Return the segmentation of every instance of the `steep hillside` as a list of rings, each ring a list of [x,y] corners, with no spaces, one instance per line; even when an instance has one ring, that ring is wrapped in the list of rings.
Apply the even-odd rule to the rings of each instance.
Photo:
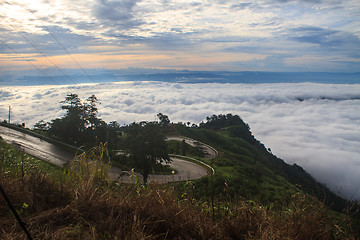
[[[236,197],[240,196],[247,199],[256,199],[264,203],[273,203],[277,201],[283,201],[296,192],[303,192],[315,196],[321,201],[323,201],[334,209],[339,211],[343,209],[347,202],[333,193],[325,186],[316,181],[313,177],[302,168],[296,164],[292,165],[287,164],[281,159],[273,155],[270,150],[265,148],[265,146],[252,135],[250,128],[239,116],[227,115],[223,115],[208,117],[206,123],[202,123],[198,128],[189,128],[182,125],[176,125],[175,129],[178,134],[192,138],[210,145],[219,150],[219,156],[212,161],[207,162],[216,169],[216,174],[214,177],[215,192],[219,192],[224,191],[225,184],[227,193],[232,197]],[[202,180],[203,183],[211,179],[207,178]]]

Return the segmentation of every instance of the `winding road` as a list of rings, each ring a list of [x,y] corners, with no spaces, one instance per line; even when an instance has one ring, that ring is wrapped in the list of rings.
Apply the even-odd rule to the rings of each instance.
[[[205,152],[205,159],[209,159],[207,160],[213,159],[218,156],[218,154],[217,150],[210,146],[206,144],[190,138],[177,136],[168,136],[166,140],[168,141],[173,140],[180,141],[184,141],[188,144],[194,147],[198,143],[202,146]]]
[[[67,162],[74,158],[74,154],[73,153],[32,135],[11,129],[6,127],[0,126],[0,135],[4,141],[15,146],[20,149],[29,154],[58,166],[62,167]],[[192,161],[187,161],[181,156],[171,156],[172,163],[169,164],[171,168],[176,170],[176,173],[171,175],[158,175],[150,174],[148,180],[149,182],[164,183],[175,182],[187,180],[193,180],[201,178],[209,174],[209,168],[214,172],[214,171],[211,167],[195,159],[189,159]],[[116,179],[121,182],[131,182],[130,173],[122,171],[116,167],[112,167],[109,174],[111,178]],[[205,144],[200,143],[206,152],[207,159],[215,158],[218,154],[215,149]],[[167,140],[174,140],[181,141],[185,140],[185,142],[193,146],[194,146],[197,141],[189,138],[181,137],[168,137]],[[142,177],[138,174],[136,174],[137,178],[141,181]],[[193,163],[197,161],[198,163]]]
[[[57,146],[32,135],[25,133],[9,128],[0,126],[0,135],[3,140],[8,143],[31,155],[60,167],[62,167],[65,163],[74,158],[74,154],[61,148]]]

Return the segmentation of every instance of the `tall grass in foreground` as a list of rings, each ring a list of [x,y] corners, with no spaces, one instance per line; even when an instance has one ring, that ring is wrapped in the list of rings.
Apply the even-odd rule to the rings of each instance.
[[[102,192],[105,186],[109,185],[109,181],[108,176],[110,169],[110,160],[106,145],[101,144],[97,147],[95,147],[88,151],[76,156],[69,164],[66,170],[64,182],[67,187],[71,189],[74,194],[75,199],[80,199],[84,200],[88,199],[91,200],[99,191]]]
[[[88,153],[77,156],[61,174],[49,174],[45,172],[37,165],[31,161],[24,163],[24,159],[30,157],[1,142],[0,169],[0,181],[22,217],[34,239],[326,239],[356,239],[352,233],[349,226],[332,218],[329,210],[320,203],[309,199],[304,194],[295,194],[287,205],[280,210],[271,210],[252,201],[227,202],[223,204],[222,211],[218,210],[218,216],[213,218],[206,204],[190,197],[185,192],[180,199],[172,186],[152,185],[144,188],[140,185],[130,185],[111,182],[107,177],[109,169],[107,153],[103,145],[93,149]],[[25,235],[12,216],[2,198],[0,198],[0,239],[25,239]]]

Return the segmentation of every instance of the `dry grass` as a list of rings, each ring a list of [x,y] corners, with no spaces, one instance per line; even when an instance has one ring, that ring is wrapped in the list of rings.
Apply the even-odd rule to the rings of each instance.
[[[0,180],[5,190],[27,224],[29,230],[34,239],[326,239],[355,239],[350,233],[345,234],[329,215],[329,211],[320,203],[313,201],[302,194],[294,195],[290,205],[284,206],[283,210],[274,211],[261,206],[251,201],[234,203],[227,203],[228,208],[224,214],[213,219],[212,215],[207,213],[203,203],[188,198],[179,200],[175,191],[172,187],[166,186],[152,185],[145,188],[139,185],[126,185],[122,186],[112,183],[106,179],[108,157],[103,145],[88,154],[84,154],[75,159],[61,181],[57,180],[41,171],[33,171],[26,173],[23,178],[21,174],[0,174]],[[0,197],[0,239],[25,239],[25,236],[6,206],[4,200]]]

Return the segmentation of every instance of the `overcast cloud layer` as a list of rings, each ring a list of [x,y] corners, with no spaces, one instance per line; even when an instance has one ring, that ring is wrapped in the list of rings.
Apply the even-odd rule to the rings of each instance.
[[[93,84],[70,86],[8,87],[4,87],[0,92],[0,117],[7,120],[8,112],[8,106],[11,105],[13,121],[20,123],[24,122],[29,126],[40,120],[50,121],[56,117],[61,117],[64,113],[60,108],[60,103],[68,93],[77,93],[84,100],[93,93],[103,102],[99,107],[99,117],[108,122],[116,120],[121,124],[144,120],[150,121],[154,120],[157,113],[161,112],[168,115],[172,122],[187,122],[198,123],[213,114],[222,114],[231,113],[240,115],[249,125],[256,138],[272,149],[273,153],[290,164],[296,163],[305,169],[321,182],[325,183],[335,192],[350,198],[360,198],[359,188],[360,180],[360,85],[354,85],[302,83],[290,84],[286,83],[270,84],[195,84],[152,82],[124,82],[118,83]]]
[[[40,75],[65,75],[60,69],[92,69],[96,68],[115,69],[131,67],[146,68],[165,68],[199,70],[222,70],[241,71],[245,70],[270,71],[312,71],[353,72],[360,69],[360,2],[356,0],[262,0],[247,1],[229,0],[67,0],[58,1],[37,0],[8,0],[0,2],[0,66],[1,78],[6,78],[6,73],[22,70],[39,68]]]

